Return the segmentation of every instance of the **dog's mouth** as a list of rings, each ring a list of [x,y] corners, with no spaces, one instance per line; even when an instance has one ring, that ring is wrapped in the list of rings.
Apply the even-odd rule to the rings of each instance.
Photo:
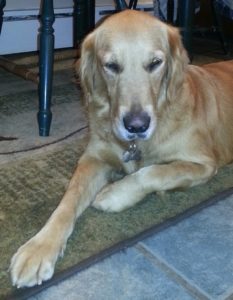
[[[146,134],[148,133],[126,133],[126,140],[129,141],[144,140],[146,140],[148,135]]]

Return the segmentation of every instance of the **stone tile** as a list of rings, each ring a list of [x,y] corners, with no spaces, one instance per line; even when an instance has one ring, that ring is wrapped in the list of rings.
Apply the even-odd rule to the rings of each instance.
[[[170,267],[178,272],[193,284],[196,285],[213,299],[220,297],[227,293],[233,285],[233,196],[224,200],[183,221],[144,241],[139,244],[145,247],[159,259],[166,262]]]
[[[46,290],[38,295],[29,299],[30,300],[42,300],[63,299],[63,297],[70,300],[107,300],[116,299],[120,300],[129,299],[140,300],[145,299],[172,300],[190,300],[194,298],[187,293],[186,290],[179,286],[174,282],[165,274],[148,260],[138,251],[134,248],[130,248],[125,251],[118,253],[93,266],[88,269],[83,271],[58,285]]]

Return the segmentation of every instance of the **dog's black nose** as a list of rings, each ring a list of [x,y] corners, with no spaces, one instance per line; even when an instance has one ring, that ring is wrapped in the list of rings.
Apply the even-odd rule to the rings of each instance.
[[[146,112],[142,111],[138,112],[131,112],[127,113],[123,119],[123,122],[125,127],[128,132],[133,133],[142,133],[146,131],[149,127],[151,118],[150,117]]]

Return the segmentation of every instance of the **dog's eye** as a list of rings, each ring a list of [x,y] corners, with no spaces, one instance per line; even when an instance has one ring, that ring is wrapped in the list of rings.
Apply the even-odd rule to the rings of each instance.
[[[112,72],[112,73],[116,73],[117,74],[121,72],[121,68],[120,65],[115,62],[108,62],[110,63],[105,63],[104,66],[105,69]]]
[[[146,66],[146,70],[150,73],[154,71],[162,62],[162,60],[158,58],[154,58],[151,63],[148,63],[150,64]]]

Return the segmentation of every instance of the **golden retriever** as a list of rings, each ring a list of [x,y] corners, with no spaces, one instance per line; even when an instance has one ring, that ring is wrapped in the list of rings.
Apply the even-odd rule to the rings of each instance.
[[[163,23],[148,14],[136,11],[127,10],[110,17],[93,32],[89,34],[83,42],[80,67],[81,82],[88,105],[90,136],[89,142],[60,204],[42,229],[15,253],[11,262],[11,272],[13,284],[19,287],[36,285],[52,277],[58,256],[63,253],[68,238],[71,234],[76,220],[89,205],[108,212],[118,212],[131,206],[143,199],[146,194],[157,191],[164,191],[182,187],[190,187],[204,183],[214,176],[219,168],[233,160],[233,61],[229,61],[205,65],[201,67],[188,65],[188,58],[177,29]],[[124,173],[123,177],[115,181],[113,179],[116,173]]]

